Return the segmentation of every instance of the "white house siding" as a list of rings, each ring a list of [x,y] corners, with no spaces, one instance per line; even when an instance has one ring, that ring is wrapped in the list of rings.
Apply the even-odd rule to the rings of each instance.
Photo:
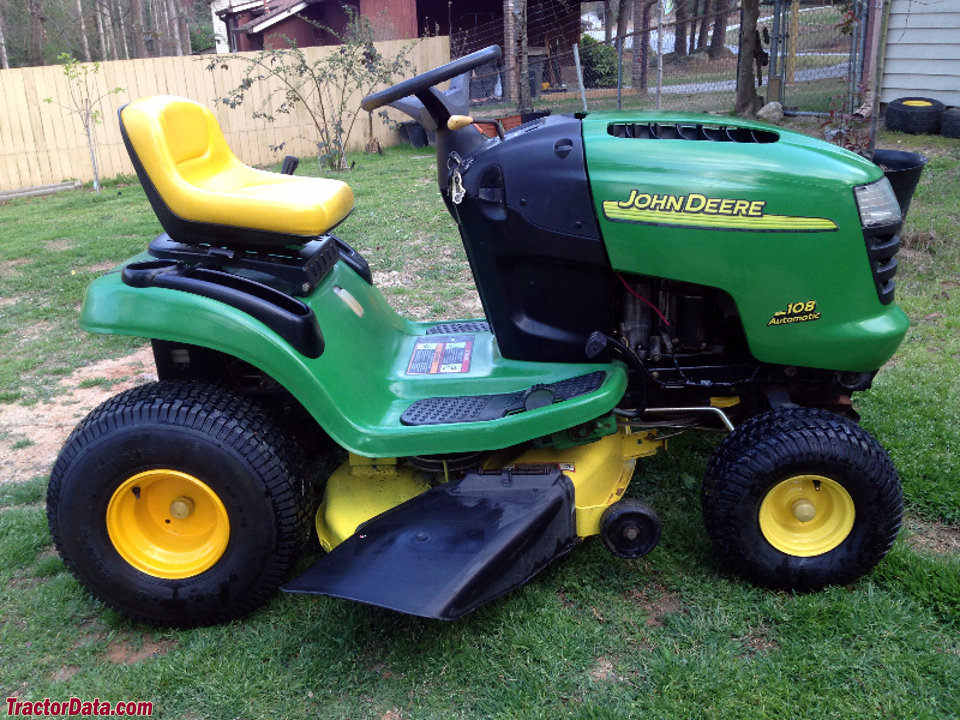
[[[212,23],[215,37],[216,47],[216,52],[219,54],[229,53],[230,49],[229,47],[228,30],[226,24],[217,14],[219,11],[227,9],[230,5],[230,0],[213,0],[210,4]]]
[[[918,96],[934,98],[948,105],[960,105],[960,0],[891,0],[883,72],[881,102],[889,102],[903,96]]]

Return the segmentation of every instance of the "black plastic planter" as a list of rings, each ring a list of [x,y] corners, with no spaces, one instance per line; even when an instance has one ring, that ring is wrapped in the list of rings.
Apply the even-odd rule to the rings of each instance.
[[[911,202],[924,166],[928,160],[925,156],[912,152],[883,149],[876,149],[872,161],[880,167],[890,182],[901,209],[902,218],[906,218]]]

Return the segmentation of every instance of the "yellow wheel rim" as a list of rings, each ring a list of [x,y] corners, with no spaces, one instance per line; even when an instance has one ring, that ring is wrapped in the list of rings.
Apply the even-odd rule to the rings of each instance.
[[[111,497],[106,514],[107,531],[113,546],[130,565],[151,576],[168,579],[181,579],[198,575],[213,566],[223,554],[227,546],[230,532],[228,514],[218,495],[206,484],[189,474],[169,469],[155,469],[132,476],[120,485]]]
[[[762,534],[772,546],[786,554],[799,557],[813,557],[830,551],[842,543],[852,530],[855,517],[854,503],[848,492],[838,483],[826,477],[817,475],[797,475],[780,482],[769,491],[761,503],[759,513],[759,523]]]
[[[909,100],[902,103],[903,105],[915,107],[927,107],[932,106],[932,103],[928,101],[918,100]]]

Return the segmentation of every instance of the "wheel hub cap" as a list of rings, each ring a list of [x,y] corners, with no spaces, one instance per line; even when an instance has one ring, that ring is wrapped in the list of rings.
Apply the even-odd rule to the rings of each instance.
[[[800,557],[811,557],[828,552],[841,544],[853,528],[855,513],[854,503],[848,492],[837,482],[824,476],[814,475],[795,475],[773,486],[761,502],[759,513],[759,523],[762,534],[773,547],[789,555]]]
[[[124,481],[113,494],[108,505],[106,517],[107,531],[114,548],[130,565],[147,574],[158,578],[179,579],[195,576],[212,567],[222,556],[228,544],[230,530],[227,512],[221,500],[209,486],[194,476],[170,469],[156,469],[137,474]]]
[[[194,507],[194,503],[190,497],[179,497],[171,503],[169,511],[172,517],[181,520],[186,519],[193,511]]]
[[[799,498],[792,503],[791,509],[795,518],[802,523],[810,522],[816,517],[816,506],[811,502],[805,498]]]

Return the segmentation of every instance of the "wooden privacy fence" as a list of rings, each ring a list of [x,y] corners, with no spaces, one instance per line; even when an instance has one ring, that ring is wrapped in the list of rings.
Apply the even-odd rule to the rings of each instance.
[[[275,122],[252,118],[252,112],[264,98],[265,90],[258,82],[248,91],[244,104],[234,110],[213,101],[241,83],[243,62],[222,60],[212,72],[206,68],[212,60],[221,60],[220,56],[206,55],[103,62],[97,75],[89,75],[92,98],[119,87],[124,91],[105,96],[100,106],[103,122],[95,127],[101,178],[134,173],[122,140],[117,119],[117,109],[138,97],[160,94],[180,95],[204,103],[213,109],[232,149],[244,163],[264,166],[278,161],[284,155],[316,156],[315,130],[305,111],[278,115]],[[68,87],[61,65],[0,70],[0,191],[50,184],[72,179],[88,181],[93,177],[83,126],[78,116],[60,106],[70,106]],[[417,41],[407,56],[418,73],[437,66],[449,60],[449,38],[433,37]],[[362,146],[369,139],[366,112],[357,120],[349,146],[352,150]],[[385,146],[398,139],[377,116],[373,119],[374,136]],[[385,56],[394,56],[413,41],[382,41],[375,44]],[[304,48],[309,60],[337,50],[335,46]],[[284,142],[283,151],[270,150]],[[359,96],[354,105],[359,110]]]

